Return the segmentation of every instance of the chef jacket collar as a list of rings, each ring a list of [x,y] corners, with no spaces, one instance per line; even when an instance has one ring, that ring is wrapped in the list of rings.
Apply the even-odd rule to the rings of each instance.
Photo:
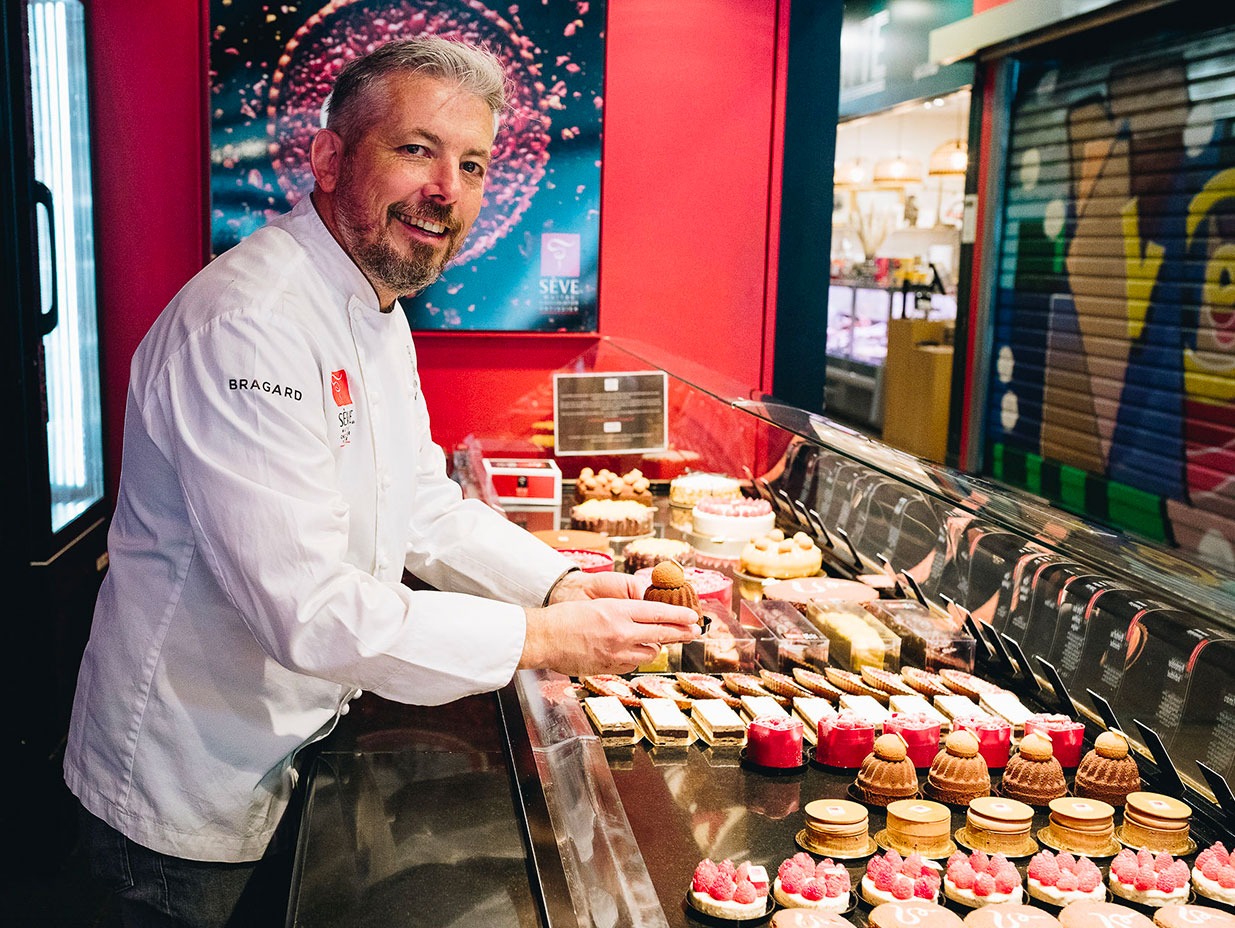
[[[363,272],[336,240],[321,218],[309,195],[304,195],[291,212],[290,232],[302,243],[317,265],[323,272],[323,276],[335,286],[345,301],[355,300],[366,308],[377,312],[381,311],[375,290]]]

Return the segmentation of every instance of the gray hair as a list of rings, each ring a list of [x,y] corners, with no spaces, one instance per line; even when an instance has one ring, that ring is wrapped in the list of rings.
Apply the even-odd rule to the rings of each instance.
[[[411,73],[451,81],[461,89],[481,98],[493,114],[495,131],[507,100],[507,80],[501,61],[488,49],[431,35],[423,35],[412,39],[393,41],[379,47],[369,54],[349,62],[341,71],[325,104],[325,125],[350,143],[371,125],[377,114],[367,101],[372,88],[392,73]]]

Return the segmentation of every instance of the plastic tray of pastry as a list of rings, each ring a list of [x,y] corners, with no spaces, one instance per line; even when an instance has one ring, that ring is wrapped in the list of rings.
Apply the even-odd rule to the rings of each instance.
[[[759,664],[769,669],[791,674],[793,666],[811,667],[821,671],[827,666],[830,641],[792,605],[781,601],[763,601],[757,602],[741,601],[739,623],[756,639],[756,648]]]
[[[973,672],[976,643],[974,638],[962,628],[949,627],[950,617],[932,610],[916,600],[880,600],[865,604],[865,608],[890,630],[901,637],[900,657],[905,663],[935,671],[947,667]]]
[[[854,603],[816,600],[807,605],[807,618],[829,642],[829,658],[831,663],[843,669],[855,672],[866,666],[893,671],[899,670],[901,639],[867,610]]]
[[[681,647],[680,666],[683,671],[710,673],[739,672],[757,673],[756,638],[731,615],[712,614],[706,632],[695,640],[683,643]]]

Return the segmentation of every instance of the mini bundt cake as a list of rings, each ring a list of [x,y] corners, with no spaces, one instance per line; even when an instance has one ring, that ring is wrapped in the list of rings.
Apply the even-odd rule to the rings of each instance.
[[[1021,739],[1018,752],[1009,758],[1001,783],[1000,791],[1006,797],[1036,806],[1045,806],[1053,799],[1063,797],[1067,791],[1066,781],[1061,764],[1054,756],[1051,742],[1048,736],[1034,732]]]
[[[1141,779],[1135,758],[1131,755],[1127,740],[1119,733],[1108,731],[1099,735],[1095,741],[1093,749],[1084,756],[1076,772],[1074,789],[1078,797],[1100,800],[1118,808],[1124,805],[1128,794],[1141,789]]]
[[[652,601],[691,608],[702,617],[702,612],[698,595],[692,583],[686,579],[682,566],[671,560],[659,562],[652,568],[651,585],[645,590],[643,598],[648,601]]]
[[[882,735],[874,740],[873,752],[866,756],[859,770],[856,781],[857,791],[868,805],[886,807],[890,801],[914,797],[919,789],[914,764],[908,757],[906,743],[901,736],[893,733]]]
[[[979,752],[979,740],[969,731],[952,731],[945,740],[943,749],[939,751],[932,763],[924,790],[928,796],[942,802],[957,805],[967,805],[973,798],[990,795],[990,776],[987,764]]]

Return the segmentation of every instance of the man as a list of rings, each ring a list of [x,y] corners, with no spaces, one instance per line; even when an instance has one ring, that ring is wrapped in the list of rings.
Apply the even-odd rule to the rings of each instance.
[[[462,501],[430,436],[408,325],[395,300],[432,282],[459,248],[479,212],[503,90],[503,73],[492,56],[442,39],[424,38],[385,46],[342,71],[310,156],[316,184],[311,197],[215,261],[185,286],[154,325],[134,356],[127,403],[121,488],[109,542],[111,560],[79,678],[65,765],[66,782],[84,806],[84,836],[95,869],[118,891],[127,925],[273,924],[286,902],[287,871],[272,840],[296,785],[296,752],[327,734],[361,689],[406,702],[432,705],[504,685],[518,666],[573,672],[627,671],[666,644],[697,635],[693,611],[639,601],[631,577],[573,572],[568,561],[475,501]],[[444,592],[413,592],[399,583],[406,568]]]

